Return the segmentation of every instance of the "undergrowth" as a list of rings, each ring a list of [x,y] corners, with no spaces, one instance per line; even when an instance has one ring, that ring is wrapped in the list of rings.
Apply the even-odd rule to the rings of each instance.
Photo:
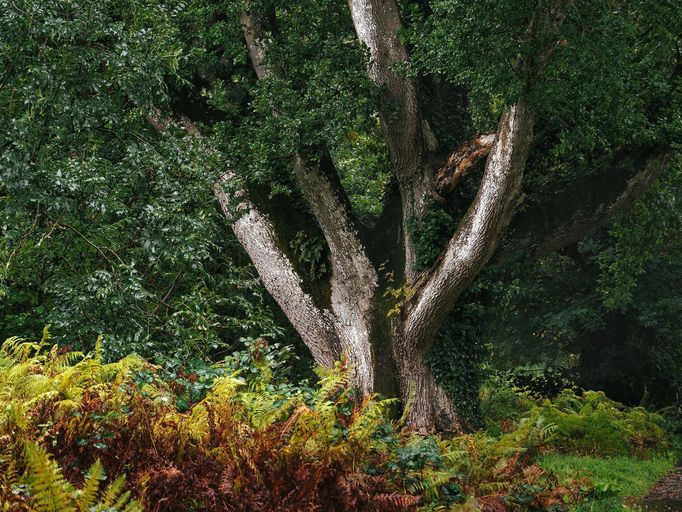
[[[552,399],[536,397],[530,392],[513,388],[506,381],[497,379],[482,388],[482,406],[486,423],[486,431],[495,435],[514,438],[525,437],[533,444],[531,439],[540,428],[548,433],[542,444],[542,449],[567,453],[605,457],[633,455],[640,458],[649,458],[667,451],[671,448],[664,418],[641,407],[629,408],[608,398],[601,392],[566,389]]]
[[[245,366],[233,358],[197,376],[188,370],[169,379],[167,373],[134,355],[112,363],[103,363],[99,349],[90,355],[66,351],[50,344],[48,332],[39,343],[12,338],[3,343],[0,359],[0,510],[9,511],[234,511],[342,511],[533,510],[560,511],[590,495],[594,487],[586,478],[561,479],[534,462],[544,452],[592,445],[588,435],[577,436],[573,413],[585,418],[588,432],[594,424],[590,414],[625,414],[625,427],[647,427],[645,441],[638,441],[642,455],[654,451],[655,421],[642,411],[622,411],[599,395],[560,396],[557,403],[528,402],[526,412],[507,422],[497,437],[483,432],[446,439],[414,434],[401,428],[402,422],[389,420],[390,400],[360,396],[348,385],[349,371],[342,362],[334,370],[320,370],[316,387],[295,386],[274,377],[275,362],[263,341],[251,344],[251,358]]]
[[[538,462],[540,466],[556,475],[560,482],[588,479],[592,484],[591,499],[586,503],[576,504],[575,512],[626,510],[623,504],[624,499],[642,497],[648,493],[655,483],[674,467],[675,463],[674,457],[661,455],[657,457],[646,460],[622,456],[616,457],[600,458],[552,453],[544,456]]]

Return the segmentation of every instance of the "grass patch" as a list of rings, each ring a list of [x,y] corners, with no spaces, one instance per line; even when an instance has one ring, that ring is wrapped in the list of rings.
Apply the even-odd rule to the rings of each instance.
[[[611,512],[621,510],[633,510],[622,504],[626,498],[644,497],[654,485],[675,466],[675,459],[671,456],[665,456],[644,460],[628,457],[597,458],[593,457],[556,454],[547,454],[539,459],[538,463],[543,469],[554,474],[562,484],[575,479],[588,478],[594,487],[593,498],[571,510],[575,512]]]

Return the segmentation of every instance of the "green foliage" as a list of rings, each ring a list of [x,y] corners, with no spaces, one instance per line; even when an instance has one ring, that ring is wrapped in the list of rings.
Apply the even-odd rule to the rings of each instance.
[[[248,352],[233,356],[195,379],[203,388],[181,405],[188,392],[179,379],[194,380],[190,374],[173,376],[133,355],[116,363],[104,363],[98,352],[87,356],[61,351],[46,338],[36,343],[10,338],[0,353],[0,472],[0,497],[23,510],[35,500],[46,510],[81,510],[84,505],[90,510],[138,510],[130,497],[137,497],[147,510],[298,510],[311,504],[333,511],[373,510],[469,510],[503,502],[512,510],[526,510],[530,507],[558,511],[594,492],[595,486],[560,482],[532,462],[535,454],[547,449],[580,450],[583,445],[573,437],[577,430],[563,430],[554,411],[585,418],[584,424],[593,425],[594,412],[613,406],[618,411],[608,413],[614,429],[635,438],[654,420],[638,410],[622,410],[596,393],[582,399],[563,395],[556,404],[534,404],[508,432],[495,438],[483,432],[448,439],[405,432],[387,418],[391,402],[369,397],[361,400],[348,384],[349,373],[341,362],[332,370],[319,370],[319,383],[313,388],[289,385],[278,373],[288,365],[277,347],[270,347],[262,340],[247,340]],[[99,491],[105,472],[114,480],[106,490]],[[127,474],[131,495],[123,491],[123,478]],[[570,412],[576,401],[584,405],[578,412]],[[645,448],[653,451],[652,439]]]
[[[574,379],[570,371],[565,368],[535,364],[531,364],[514,368],[506,372],[504,376],[507,381],[517,388],[524,390],[536,397],[543,397],[554,398],[563,391],[567,389],[577,390]]]
[[[594,233],[562,255],[547,255],[530,264],[525,260],[518,261],[501,273],[490,276],[500,284],[494,286],[498,306],[489,310],[487,329],[494,341],[493,350],[498,364],[508,368],[521,365],[558,366],[569,369],[581,387],[603,390],[612,398],[631,404],[639,404],[646,396],[649,407],[675,406],[680,388],[680,351],[682,347],[678,323],[682,308],[679,285],[680,219],[676,196],[682,175],[678,162],[630,209],[601,230]]]
[[[682,19],[673,4],[654,1],[618,4],[591,1],[573,5],[555,40],[547,42],[542,33],[545,12],[551,2],[531,2],[505,1],[492,4],[474,3],[458,0],[438,0],[429,4],[429,15],[416,9],[410,11],[412,20],[407,39],[415,46],[414,69],[420,73],[440,75],[466,88],[477,132],[492,128],[503,107],[524,92],[529,92],[542,113],[550,116],[554,129],[561,133],[554,149],[569,161],[577,161],[598,145],[607,152],[623,137],[650,137],[655,134],[667,137],[670,128],[679,132],[679,122],[665,115],[659,117],[660,123],[648,116],[646,104],[663,109],[679,107],[665,97],[680,84],[669,78],[673,75],[675,43]],[[531,58],[548,45],[555,48],[550,63],[530,91],[519,62],[520,58]],[[534,30],[526,32],[532,21]]]
[[[481,328],[482,304],[476,300],[474,285],[466,295],[466,299],[456,306],[454,310],[441,326],[434,344],[426,356],[434,375],[457,405],[462,419],[471,430],[482,426],[479,404],[479,388],[484,378],[483,363],[488,353],[482,342],[483,337]]]
[[[528,391],[515,388],[509,380],[498,374],[493,374],[484,381],[479,390],[481,415],[484,423],[485,431],[494,436],[498,436],[514,427],[532,407],[536,403]]]
[[[327,272],[326,264],[324,260],[324,255],[325,245],[323,240],[309,237],[304,231],[299,231],[290,243],[290,247],[292,248],[300,266],[308,273],[311,278],[318,279],[324,276]]]
[[[306,0],[302,2],[252,2],[249,10],[265,19],[268,41],[267,64],[276,72],[267,80],[254,81],[247,67],[231,66],[234,61],[246,64],[247,59],[238,19],[244,4],[240,1],[227,1],[217,5],[209,1],[198,2],[201,8],[224,22],[208,24],[204,29],[209,35],[222,36],[227,43],[219,44],[235,50],[227,59],[220,59],[212,72],[221,74],[216,93],[211,93],[211,100],[230,99],[239,91],[248,97],[236,110],[232,100],[225,105],[212,101],[221,110],[235,110],[235,121],[217,123],[212,127],[219,136],[218,143],[245,181],[262,185],[274,194],[295,196],[288,156],[302,149],[328,147],[343,167],[346,181],[374,181],[373,168],[357,172],[357,166],[348,159],[349,136],[354,133],[371,134],[376,133],[376,112],[374,99],[365,70],[364,53],[357,41],[347,36],[354,31],[347,6],[338,2]],[[191,40],[189,44],[213,57],[203,41]],[[365,156],[362,163],[382,164],[371,156]],[[279,116],[271,116],[273,105],[277,105]],[[274,27],[268,22],[276,18]]]
[[[480,131],[487,129],[506,102],[519,94],[521,88],[520,77],[510,71],[510,65],[518,59],[523,33],[536,6],[530,2],[499,2],[493,5],[475,4],[457,0],[443,0],[429,3],[434,13],[426,18],[416,11],[412,11],[414,28],[409,34],[410,40],[415,46],[415,67],[430,74],[441,75],[458,84],[466,85],[472,102],[475,123]]]
[[[447,212],[433,204],[431,204],[424,216],[418,219],[412,217],[408,226],[414,241],[417,257],[415,264],[415,270],[420,271],[430,267],[436,260],[441,253],[446,243],[450,238],[454,232],[459,221]]]
[[[183,411],[203,399],[212,388],[216,379],[237,375],[248,385],[266,385],[267,389],[274,392],[289,394],[294,393],[295,387],[289,380],[300,375],[294,373],[292,365],[297,358],[293,352],[293,346],[276,343],[269,343],[264,339],[243,338],[239,341],[243,348],[236,348],[216,364],[200,359],[192,359],[187,361],[174,357],[164,356],[160,358],[160,368],[136,371],[135,379],[140,382],[152,383],[158,373],[162,380],[170,385],[177,399],[176,406]],[[301,380],[297,385],[304,386],[306,381]]]
[[[532,450],[588,455],[600,457],[636,457],[646,459],[659,457],[671,449],[671,441],[665,418],[640,407],[630,408],[608,399],[602,392],[565,390],[553,398],[543,398],[528,390],[515,387],[509,379],[494,375],[481,387],[481,407],[487,432],[492,435],[522,444]]]
[[[581,396],[567,389],[554,400],[545,399],[532,406],[519,422],[519,428],[508,435],[513,436],[527,436],[539,425],[551,425],[550,436],[543,440],[543,446],[565,452],[603,456],[633,455],[647,458],[668,448],[668,440],[663,418],[640,408],[625,408],[621,405],[608,399],[601,392],[585,391]]]
[[[588,502],[575,508],[576,512],[625,510],[622,503],[625,498],[641,497],[647,494],[657,481],[673,468],[674,460],[670,457],[659,457],[646,460],[623,456],[603,459],[592,457],[555,454],[549,454],[540,458],[538,464],[547,471],[557,476],[560,483],[569,483],[576,480],[587,479],[593,490],[594,498]]]
[[[5,127],[0,138],[0,334],[38,335],[43,324],[50,323],[57,338],[69,332],[69,342],[79,349],[89,349],[96,336],[103,333],[106,356],[118,359],[134,351],[150,358],[165,351],[186,359],[209,356],[225,349],[242,336],[271,336],[282,331],[274,323],[262,288],[237,245],[210,192],[220,158],[209,141],[190,136],[181,124],[170,124],[164,134],[156,133],[148,118],[166,116],[175,87],[187,87],[185,65],[197,58],[196,49],[184,46],[182,32],[192,8],[185,2],[70,2],[42,1],[0,2],[3,15],[0,19],[0,120]]]
[[[101,482],[107,478],[102,463],[98,459],[86,472],[82,489],[77,489],[64,478],[58,465],[54,462],[45,448],[29,441],[24,448],[26,468],[24,480],[27,481],[25,502],[27,509],[39,512],[142,512],[142,506],[136,501],[130,499],[130,491],[122,491],[126,480],[122,475],[100,492]],[[5,502],[6,506],[11,507],[10,502]]]
[[[389,286],[384,293],[382,297],[389,299],[393,306],[387,311],[387,317],[393,317],[399,315],[405,302],[411,298],[414,294],[414,289],[404,283],[401,287],[396,288]]]
[[[368,126],[365,132],[352,131],[348,133],[346,140],[339,143],[335,150],[336,165],[339,169],[343,186],[348,195],[355,213],[362,219],[369,219],[378,217],[381,212],[383,204],[382,199],[390,180],[390,161],[383,140],[380,136],[380,126],[377,118],[374,126]]]

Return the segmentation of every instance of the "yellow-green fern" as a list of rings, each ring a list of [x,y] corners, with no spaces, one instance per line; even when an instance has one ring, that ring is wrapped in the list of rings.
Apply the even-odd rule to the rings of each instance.
[[[40,512],[142,512],[142,506],[136,501],[131,499],[129,491],[124,491],[125,479],[122,475],[100,493],[100,485],[106,478],[104,468],[99,460],[94,463],[87,472],[82,489],[77,489],[64,478],[58,464],[51,458],[46,449],[38,444],[27,442],[25,448],[26,473],[24,479],[28,485],[29,493],[29,502],[33,511]]]

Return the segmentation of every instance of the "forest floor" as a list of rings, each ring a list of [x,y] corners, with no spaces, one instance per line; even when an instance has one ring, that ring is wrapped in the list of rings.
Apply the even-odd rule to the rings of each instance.
[[[682,512],[682,467],[677,467],[662,479],[642,501],[641,505],[644,511],[651,512]]]

